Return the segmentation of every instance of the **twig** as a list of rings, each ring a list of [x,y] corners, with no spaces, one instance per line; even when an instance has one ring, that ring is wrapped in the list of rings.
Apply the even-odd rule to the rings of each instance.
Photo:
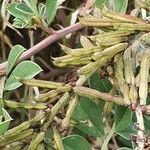
[[[66,35],[81,29],[82,28],[84,27],[79,24],[81,23],[77,23],[75,24],[70,26],[56,32],[54,33],[56,34],[51,35],[39,43],[29,49],[23,53],[20,59],[19,58],[19,62],[24,60],[34,55],[42,50],[54,42],[63,37],[66,36]],[[4,74],[5,74],[6,64],[7,66],[7,61],[0,64],[0,71],[1,75]]]

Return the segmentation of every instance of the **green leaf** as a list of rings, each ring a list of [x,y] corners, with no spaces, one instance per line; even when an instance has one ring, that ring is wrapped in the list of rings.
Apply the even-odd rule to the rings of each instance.
[[[117,12],[125,13],[127,9],[128,5],[128,0],[114,0],[113,10]]]
[[[100,78],[97,71],[96,73],[91,76],[89,80],[89,84],[90,88],[92,88],[98,90],[102,92],[108,92],[106,93],[110,92],[111,88],[112,90],[112,85],[110,81],[107,79],[100,79]]]
[[[8,7],[7,9],[10,14],[17,18],[19,18],[23,20],[25,21],[23,22],[26,22],[32,18],[27,14],[26,14],[23,12],[17,9],[16,10],[16,5],[20,4],[15,2],[13,3],[11,3]]]
[[[15,6],[18,11],[19,9],[19,11],[24,13],[25,14],[29,15],[33,15],[34,13],[31,8],[26,5],[27,4],[21,3],[19,3]]]
[[[87,97],[80,97],[79,101],[74,113],[73,118],[75,120],[80,124],[75,127],[77,128],[82,131],[82,132],[92,136],[99,137],[104,133],[103,129],[102,120],[102,111],[99,110],[99,108],[95,102],[91,99]]]
[[[40,3],[39,2],[38,8],[38,12],[40,17],[44,17],[45,19],[46,9],[46,8],[44,4]]]
[[[76,135],[70,135],[64,138],[63,139],[64,150],[91,150],[90,144],[88,143],[86,139],[85,140],[82,136]]]
[[[107,7],[109,4],[109,0],[96,0],[95,3],[96,7],[101,8],[102,8],[102,6],[104,3]]]
[[[131,123],[133,114],[130,109],[127,108],[122,106],[116,106],[115,115],[115,119],[114,117],[115,121],[115,126],[116,124],[115,130],[117,131],[121,131],[126,129],[130,123]]]
[[[0,122],[0,135],[4,134],[7,130],[9,126],[10,122],[12,119],[8,113],[5,109],[1,109],[3,110],[3,115],[4,121],[2,122]]]
[[[21,78],[22,79],[30,79],[32,78],[42,71],[42,70],[36,63],[29,61],[24,61],[20,63],[19,63],[13,71],[7,81],[5,85],[5,90],[13,90],[21,86],[23,84],[19,82],[16,78],[17,77]]]
[[[20,45],[15,45],[11,50],[9,54],[7,68],[7,74],[11,71],[17,61],[20,57],[21,55],[26,49]]]
[[[46,0],[46,13],[47,23],[50,24],[53,20],[56,14],[57,8],[57,0]]]

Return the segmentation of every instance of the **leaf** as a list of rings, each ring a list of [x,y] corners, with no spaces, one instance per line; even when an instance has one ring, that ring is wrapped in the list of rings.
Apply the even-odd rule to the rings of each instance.
[[[43,18],[44,17],[45,19],[46,9],[46,8],[44,4],[43,3],[39,3],[38,8],[38,12],[39,16]]]
[[[82,132],[92,136],[99,137],[104,133],[103,129],[102,120],[102,109],[100,112],[99,108],[93,100],[87,97],[80,97],[79,101],[74,113],[73,118],[75,120],[80,124],[75,127],[77,128],[82,131]]]
[[[112,85],[110,81],[107,79],[100,79],[100,78],[97,71],[96,73],[91,76],[89,80],[89,84],[90,88],[92,88],[98,90],[102,92],[108,92],[106,93],[110,92],[111,88],[112,90]]]
[[[24,20],[25,23],[27,21],[30,20],[30,16],[27,14],[26,14],[23,12],[17,9],[16,10],[16,5],[20,4],[15,2],[13,3],[11,3],[8,7],[7,9],[10,14],[17,18],[19,18],[23,20]]]
[[[42,71],[42,70],[36,63],[29,61],[24,61],[20,63],[19,63],[13,71],[7,81],[5,85],[5,90],[13,90],[21,86],[23,84],[19,82],[16,78],[17,77],[21,78],[22,79],[30,79],[32,78]]]
[[[104,3],[107,7],[109,4],[109,0],[96,0],[95,3],[95,4],[98,8],[102,8],[102,6]]]
[[[0,135],[4,134],[7,130],[9,126],[10,122],[12,119],[8,113],[5,109],[2,109],[3,113],[4,121],[2,122],[0,122]]]
[[[34,13],[31,8],[26,5],[27,4],[21,3],[19,3],[15,6],[18,11],[19,9],[19,11],[24,13],[25,14],[29,15],[33,15]]]
[[[131,122],[132,120],[133,113],[130,111],[131,110],[127,108],[122,106],[116,106],[115,115],[115,119],[114,117],[115,121],[115,125],[116,125],[115,129],[117,132],[120,131],[125,130]]]
[[[7,68],[7,74],[11,71],[17,61],[20,57],[21,55],[26,49],[20,45],[15,45],[11,50],[9,54]]]
[[[128,0],[114,0],[113,10],[117,12],[125,13],[127,9],[128,5]]]
[[[46,0],[46,13],[47,23],[50,24],[53,20],[56,14],[57,8],[57,0]]]
[[[63,141],[64,149],[67,150],[91,150],[90,144],[88,143],[86,139],[85,140],[82,136],[76,135],[70,135],[68,136],[64,138],[63,137]]]

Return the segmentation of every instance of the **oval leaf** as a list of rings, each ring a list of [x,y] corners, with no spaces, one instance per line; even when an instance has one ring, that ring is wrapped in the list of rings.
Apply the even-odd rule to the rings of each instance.
[[[9,54],[7,68],[7,74],[10,72],[17,61],[20,57],[21,55],[26,49],[20,45],[15,45],[11,50]]]
[[[125,130],[131,122],[132,120],[133,112],[132,114],[131,110],[125,107],[121,106],[116,106],[115,115],[115,125],[116,125],[115,129],[117,132],[120,131]]]
[[[21,86],[23,84],[21,83],[15,78],[18,77],[22,79],[30,79],[32,78],[42,71],[42,70],[36,63],[29,61],[24,61],[22,62],[16,66],[16,67],[11,74],[7,81],[5,85],[5,90],[13,90]]]
[[[82,136],[76,135],[72,135],[65,137],[63,140],[64,149],[67,150],[91,150],[90,144],[88,143],[86,139],[85,140]]]
[[[31,8],[27,6],[27,5],[23,3],[20,3],[15,6],[17,10],[18,10],[24,13],[24,14],[33,15],[34,13]]]
[[[76,128],[83,132],[87,134],[95,137],[99,137],[103,135],[104,131],[103,132],[102,115],[102,110],[100,110],[97,104],[91,99],[87,97],[80,97],[79,101],[74,113],[73,118],[75,120],[79,122],[79,125],[76,126]]]
[[[46,0],[46,13],[47,23],[50,24],[53,20],[56,14],[57,8],[57,0]]]
[[[128,0],[114,0],[113,10],[114,10],[118,12],[125,13],[127,9],[128,4]]]

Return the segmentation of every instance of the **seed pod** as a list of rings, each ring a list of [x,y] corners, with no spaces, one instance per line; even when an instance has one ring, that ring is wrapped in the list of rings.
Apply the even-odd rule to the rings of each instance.
[[[134,31],[138,30],[139,31],[150,31],[150,24],[144,24],[140,25],[142,24],[138,24],[124,23],[114,23],[113,26],[115,29],[124,30],[128,29],[129,30]]]
[[[124,68],[122,55],[121,54],[117,54],[115,57],[114,61],[115,63],[115,71],[114,75],[115,73],[115,78],[117,79],[117,83],[120,89],[120,90],[124,97],[125,102],[128,106],[130,104],[129,93],[129,88],[125,82],[123,70]]]
[[[59,83],[51,81],[40,80],[34,79],[20,79],[19,81],[29,86],[36,86],[42,88],[55,89],[61,86],[61,88],[64,84],[63,83]]]
[[[80,44],[81,42],[82,47],[87,48],[91,48],[89,47],[94,48],[94,46],[91,42],[87,37],[81,35],[80,40]]]
[[[132,85],[130,85],[129,98],[131,99],[132,103],[137,103],[138,98],[138,94],[136,86]]]
[[[82,25],[94,27],[113,27],[113,21],[109,20],[108,22],[108,20],[104,20],[102,19],[97,22],[98,21],[89,21],[85,20],[88,18],[84,18],[80,17],[79,20]]]
[[[108,48],[107,48],[101,52],[94,53],[92,56],[93,59],[95,60],[99,60],[105,56],[112,56],[112,57],[117,53],[122,51],[126,49],[128,45],[127,43],[121,43],[117,44]]]
[[[0,147],[3,147],[11,143],[19,141],[26,138],[26,137],[31,136],[34,132],[34,130],[32,129],[27,129],[29,130],[25,130],[13,136],[1,139],[0,142]]]
[[[28,121],[26,121],[19,125],[9,130],[5,133],[4,137],[7,138],[14,136],[27,129],[34,123],[40,121],[45,117],[45,113],[41,111],[38,113],[37,114],[35,117]]]
[[[66,105],[70,97],[70,95],[67,91],[60,99],[53,107],[51,110],[51,111],[47,117],[47,118],[44,123],[43,126],[43,130],[46,131],[47,129],[47,128],[53,120],[53,119],[57,114],[59,111],[60,110]]]
[[[98,34],[92,36],[88,36],[91,40],[95,40],[95,39],[100,37],[101,38],[107,38],[105,37],[110,38],[114,38],[127,36],[133,33],[134,33],[134,31],[122,30],[124,31],[120,30],[118,31],[112,31],[104,33]]]
[[[61,137],[57,130],[54,128],[53,127],[54,135],[54,141],[56,145],[57,149],[58,150],[64,150],[63,143],[61,139]]]
[[[148,80],[149,76],[150,62],[150,53],[149,49],[146,49],[143,53],[141,60],[140,69],[140,74],[139,72],[140,76],[139,89],[140,104],[142,105],[146,105],[146,101],[148,93]]]
[[[119,14],[113,11],[108,10],[105,6],[104,6],[102,10],[102,14],[106,17],[112,19],[116,21],[124,22],[131,23],[144,24],[148,22],[140,18],[131,16],[129,15],[123,14]]]
[[[75,109],[77,105],[78,99],[78,97],[76,95],[70,100],[69,105],[66,113],[66,117],[63,119],[62,124],[63,129],[64,128],[69,127],[70,121],[70,120]]]
[[[39,132],[41,133],[36,134],[35,138],[31,139],[33,140],[31,141],[29,146],[27,150],[36,150],[38,144],[42,141],[43,141],[45,134],[44,132]]]
[[[73,50],[70,54],[74,57],[82,57],[80,56],[84,57],[91,56],[91,54],[93,54],[95,52],[101,52],[104,48],[100,46],[95,46],[91,48],[84,48]]]
[[[14,108],[18,108],[33,109],[41,109],[39,110],[46,109],[47,108],[46,104],[42,103],[37,103],[39,104],[35,103],[22,103],[13,101],[5,100],[4,101],[5,105],[9,106],[8,107]]]
[[[124,71],[125,81],[129,84],[134,84],[134,71],[133,73],[134,70],[133,65],[133,61],[131,57],[131,47],[128,47],[125,51],[123,56],[124,66]]]
[[[69,85],[63,85],[65,86],[61,86],[56,89],[57,90],[52,90],[46,93],[38,95],[39,96],[34,97],[34,100],[37,102],[44,102],[48,100],[50,98],[52,98],[60,94],[61,93],[66,92],[71,90],[71,86]]]
[[[95,40],[97,43],[97,45],[102,46],[108,46],[106,47],[111,46],[116,45],[116,44],[127,41],[129,39],[127,37],[123,37],[109,38],[111,37],[107,38],[108,37],[104,38],[106,37],[102,37],[100,38],[96,38]]]
[[[69,55],[72,50],[72,49],[64,45],[60,44],[59,44],[61,47],[61,49],[64,53]]]
[[[37,146],[36,150],[45,150],[45,148],[44,143],[40,142]]]
[[[77,70],[77,74],[80,75],[85,75],[93,71],[94,70],[96,70],[99,66],[97,62],[92,62],[84,66]]]

